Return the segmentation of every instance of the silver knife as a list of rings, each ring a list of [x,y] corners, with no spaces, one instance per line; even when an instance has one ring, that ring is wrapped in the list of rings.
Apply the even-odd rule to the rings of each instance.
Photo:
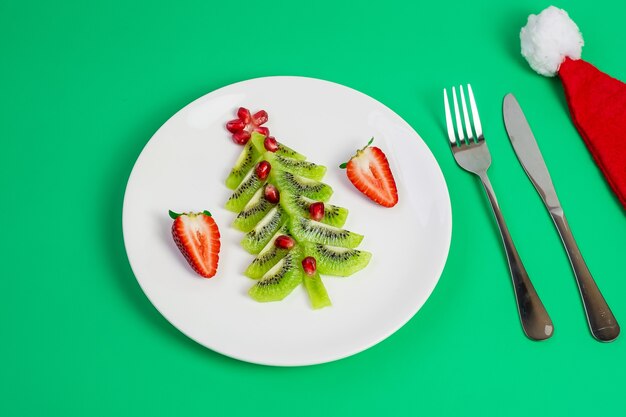
[[[534,136],[519,104],[512,94],[507,94],[504,99],[503,106],[504,120],[507,132],[518,159],[543,200],[555,224],[568,255],[578,286],[587,318],[588,324],[592,334],[598,341],[609,342],[617,338],[620,332],[620,327],[595,282],[587,266],[575,241],[557,196],[547,168]]]

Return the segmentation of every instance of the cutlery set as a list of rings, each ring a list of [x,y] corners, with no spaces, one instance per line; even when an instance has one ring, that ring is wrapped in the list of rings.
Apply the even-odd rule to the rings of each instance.
[[[533,286],[520,258],[507,227],[492,186],[487,175],[487,170],[491,163],[491,156],[483,132],[473,92],[468,83],[467,90],[471,112],[471,121],[463,87],[459,86],[459,99],[455,87],[451,88],[454,116],[453,121],[447,90],[444,88],[444,106],[447,130],[452,152],[457,163],[461,168],[478,176],[482,183],[490,203],[500,231],[513,285],[519,315],[524,333],[532,340],[544,340],[552,336],[554,328],[551,319]],[[554,222],[570,261],[579,290],[591,333],[598,341],[609,342],[619,337],[620,327],[595,282],[574,239],[537,143],[519,104],[511,93],[504,97],[503,110],[505,127],[514,150],[521,164],[543,201]]]

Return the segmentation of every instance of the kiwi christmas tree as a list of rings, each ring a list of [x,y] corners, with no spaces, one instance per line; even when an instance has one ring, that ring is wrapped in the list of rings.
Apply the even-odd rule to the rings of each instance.
[[[245,146],[226,180],[227,187],[234,190],[225,205],[228,210],[238,213],[233,223],[234,227],[246,234],[241,243],[244,249],[256,256],[245,271],[245,275],[257,281],[248,292],[252,298],[262,302],[282,300],[303,282],[314,309],[330,306],[330,300],[319,274],[347,277],[369,264],[371,253],[356,249],[364,236],[342,229],[348,214],[348,210],[328,203],[333,191],[329,185],[321,182],[326,172],[326,167],[306,161],[306,157],[269,136],[269,129],[263,125],[268,121],[268,114],[262,110],[252,115],[246,108],[240,108],[237,113],[238,118],[227,123],[226,127],[232,134],[233,142]]]

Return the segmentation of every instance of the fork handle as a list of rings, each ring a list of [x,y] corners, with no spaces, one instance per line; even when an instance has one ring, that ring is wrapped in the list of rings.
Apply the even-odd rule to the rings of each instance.
[[[501,235],[508,262],[514,290],[519,315],[524,332],[529,339],[536,340],[544,340],[552,336],[554,328],[550,318],[533,285],[532,284],[514,244],[497,201],[493,188],[487,175],[486,170],[477,174],[480,178],[484,187],[494,213]]]
[[[620,327],[593,278],[586,264],[578,247],[562,209],[558,208],[550,211],[551,216],[558,230],[572,266],[582,300],[590,330],[593,336],[598,340],[604,342],[610,342],[617,338],[620,332]]]

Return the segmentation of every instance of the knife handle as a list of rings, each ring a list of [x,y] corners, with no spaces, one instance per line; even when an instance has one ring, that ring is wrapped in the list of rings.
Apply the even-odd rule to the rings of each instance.
[[[575,241],[574,237],[562,209],[550,209],[550,213],[559,233],[569,258],[577,283],[591,333],[598,340],[604,342],[609,342],[615,340],[618,336],[620,332],[620,328],[611,310],[605,300],[590,272]]]
[[[489,179],[485,171],[478,173],[484,187],[489,200],[500,231],[507,258],[515,295],[519,315],[523,330],[527,337],[533,340],[545,340],[552,336],[554,328],[553,324],[530,279],[517,251],[502,214]]]

